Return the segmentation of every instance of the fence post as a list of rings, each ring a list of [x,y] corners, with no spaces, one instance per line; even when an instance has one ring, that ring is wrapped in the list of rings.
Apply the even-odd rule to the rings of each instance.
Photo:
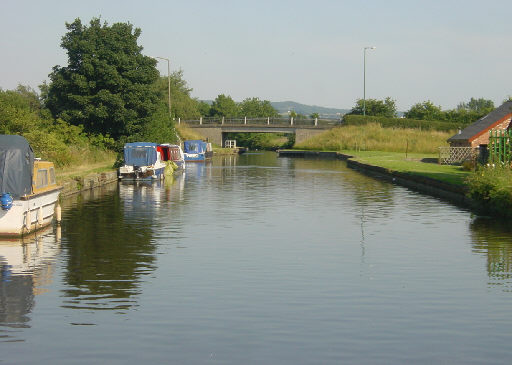
[[[199,120],[200,123],[198,124],[202,125],[202,115],[200,118],[200,122]]]
[[[293,125],[293,119],[295,118],[291,117],[290,121],[290,125]]]
[[[316,116],[315,121],[315,126],[318,126],[318,119]]]
[[[244,124],[247,124],[247,118],[245,115],[244,120]]]
[[[270,123],[270,117],[267,117],[267,125],[271,124]]]
[[[181,119],[179,116],[178,121],[178,125],[182,124],[181,123]]]
[[[222,120],[221,124],[223,125],[225,120],[225,118],[226,117],[222,116]]]

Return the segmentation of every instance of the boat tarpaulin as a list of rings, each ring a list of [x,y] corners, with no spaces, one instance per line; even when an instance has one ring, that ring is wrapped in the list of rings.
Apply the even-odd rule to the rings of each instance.
[[[156,151],[157,144],[148,142],[135,142],[133,143],[126,143],[124,147],[124,160],[126,165],[135,166],[147,166],[155,164],[157,160],[157,149]]]
[[[28,195],[32,193],[32,179],[34,159],[33,151],[27,140],[24,137],[16,135],[0,135],[0,193],[10,193],[15,199],[24,195]]]
[[[186,140],[188,141],[184,141],[184,152],[187,153],[202,153],[206,152],[207,144],[206,142],[199,140]]]

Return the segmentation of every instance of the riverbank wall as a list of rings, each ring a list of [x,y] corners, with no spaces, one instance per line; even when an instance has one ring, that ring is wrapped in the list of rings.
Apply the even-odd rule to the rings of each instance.
[[[85,191],[94,189],[101,186],[117,181],[118,177],[117,175],[117,171],[113,170],[114,171],[110,171],[99,173],[95,173],[89,174],[85,176],[80,176],[74,177],[63,182],[61,184],[62,187],[61,196],[65,197],[80,193]]]
[[[467,196],[467,187],[462,185],[457,185],[427,177],[392,170],[378,166],[360,162],[353,160],[353,156],[337,152],[307,151],[301,151],[286,150],[277,152],[280,157],[328,158],[333,158],[347,161],[348,167],[370,176],[385,180],[411,189],[426,194],[443,199],[462,207],[469,208],[475,208],[476,204],[472,199]]]

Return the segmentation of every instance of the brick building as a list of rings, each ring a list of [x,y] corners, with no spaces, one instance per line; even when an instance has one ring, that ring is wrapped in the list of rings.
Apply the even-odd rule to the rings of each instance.
[[[475,149],[481,146],[486,147],[489,142],[489,130],[506,130],[510,127],[512,118],[512,101],[507,101],[499,107],[462,130],[457,134],[447,140],[451,147],[470,147]]]

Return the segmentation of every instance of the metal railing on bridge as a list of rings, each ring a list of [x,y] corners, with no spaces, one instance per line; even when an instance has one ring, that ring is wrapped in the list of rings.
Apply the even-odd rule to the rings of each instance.
[[[323,127],[330,127],[341,124],[341,119],[329,119],[311,118],[307,119],[301,118],[288,118],[276,117],[254,118],[243,117],[241,118],[231,118],[223,117],[219,118],[211,117],[200,117],[202,118],[191,120],[182,120],[178,117],[178,124],[184,123],[189,126],[197,126],[216,125],[220,126],[225,125],[234,125],[239,126],[243,125],[254,126],[270,126],[289,127],[300,126]]]

